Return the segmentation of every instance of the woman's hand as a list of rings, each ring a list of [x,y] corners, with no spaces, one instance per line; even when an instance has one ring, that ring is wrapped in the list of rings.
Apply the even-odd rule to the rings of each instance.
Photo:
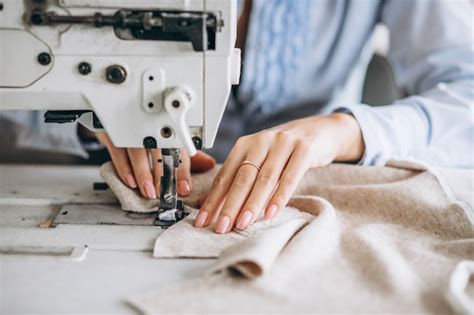
[[[285,207],[302,177],[309,168],[327,165],[334,161],[356,161],[360,160],[364,151],[364,146],[359,126],[354,117],[348,114],[336,113],[328,116],[317,116],[298,120],[267,130],[240,138],[236,143],[216,177],[208,194],[195,220],[194,225],[200,227],[208,226],[213,220],[215,216],[219,215],[213,229],[218,233],[227,233],[234,227],[240,230],[244,230],[256,220],[261,210],[265,208],[264,219],[272,219],[279,211]],[[261,166],[260,170],[255,165],[243,163],[245,160]]]
[[[119,148],[115,147],[106,133],[97,133],[96,137],[107,149],[112,159],[113,164],[120,179],[130,188],[139,188],[142,195],[147,198],[152,199],[158,198],[160,193],[160,178],[162,174],[162,165],[157,163],[161,156],[161,151],[157,149],[150,150],[154,165],[150,167],[147,150],[142,148]],[[179,195],[184,197],[189,195],[192,189],[191,174],[191,170],[196,171],[205,171],[215,167],[215,160],[211,157],[203,152],[199,151],[197,155],[191,158],[187,154],[184,150],[180,150],[180,157],[181,162],[178,169],[177,176],[177,191]]]

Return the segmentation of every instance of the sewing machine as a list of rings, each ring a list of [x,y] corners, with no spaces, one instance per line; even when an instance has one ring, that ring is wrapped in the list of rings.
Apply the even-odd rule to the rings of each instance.
[[[192,157],[198,149],[212,147],[232,84],[238,84],[240,75],[240,51],[234,48],[236,36],[236,0],[228,0],[3,0],[0,5],[0,110],[48,110],[44,117],[46,123],[68,123],[77,121],[93,132],[106,132],[116,147],[162,148],[163,175],[161,179],[160,209],[155,222],[163,225],[158,216],[167,211],[175,211],[176,220],[184,215],[176,190],[176,169],[179,164],[179,149],[184,148]]]

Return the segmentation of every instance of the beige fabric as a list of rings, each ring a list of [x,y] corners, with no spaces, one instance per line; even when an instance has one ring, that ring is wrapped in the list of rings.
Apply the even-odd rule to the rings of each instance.
[[[220,272],[229,269],[236,271],[248,279],[252,279],[261,276],[265,273],[269,272],[275,261],[278,256],[296,232],[305,226],[309,222],[301,218],[299,219],[292,219],[282,224],[273,226],[267,229],[258,231],[250,236],[246,241],[239,242],[223,250],[220,254],[218,262],[208,273]]]
[[[156,240],[153,255],[156,258],[217,258],[223,250],[260,231],[269,229],[294,220],[301,222],[307,222],[313,218],[310,215],[288,207],[283,213],[273,220],[269,221],[260,221],[251,226],[245,231],[236,231],[216,237],[216,235],[211,227],[200,229],[193,228],[193,223],[196,216],[197,210],[187,207],[186,210],[192,213],[181,222],[172,226]],[[192,198],[186,201],[192,204]]]
[[[124,184],[117,175],[114,168],[112,162],[107,162],[101,166],[100,171],[101,176],[108,185],[115,195],[119,201],[123,210],[128,211],[143,213],[154,212],[158,211],[159,203],[159,199],[153,200],[147,199],[142,197],[139,189],[131,189]]]
[[[116,173],[112,162],[108,162],[101,165],[100,172],[101,176],[115,195],[120,203],[123,210],[127,211],[145,213],[157,211],[159,206],[159,199],[153,200],[143,198],[138,189],[131,189],[122,182]],[[218,170],[218,168],[214,168],[214,169],[204,174],[194,174],[192,179],[193,191],[192,195],[184,199],[186,204],[192,206],[196,206],[196,202],[197,198],[207,191],[213,178]]]
[[[292,218],[284,222],[270,224],[266,227],[245,235],[234,232],[224,237],[236,237],[225,245],[212,248],[212,255],[221,252],[214,268],[200,277],[169,287],[130,298],[131,303],[145,313],[288,313],[344,312],[425,313],[447,314],[452,312],[446,296],[450,274],[458,262],[474,258],[474,227],[467,214],[471,209],[453,199],[451,192],[446,192],[432,173],[421,170],[410,170],[391,167],[367,167],[344,165],[333,165],[329,167],[310,170],[305,176],[289,206],[310,214],[310,219]],[[155,254],[165,245],[158,242],[178,232],[188,241],[169,246],[168,252],[178,256],[192,253],[191,248],[199,247],[200,257],[222,237],[207,230],[197,230],[191,227],[190,221],[182,221],[158,238]],[[195,240],[196,233],[205,233]]]

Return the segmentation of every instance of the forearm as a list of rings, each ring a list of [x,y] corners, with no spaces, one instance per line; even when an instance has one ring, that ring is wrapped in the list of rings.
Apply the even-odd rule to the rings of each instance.
[[[474,140],[474,118],[473,113],[474,95],[474,83],[470,81],[461,81],[448,84],[442,84],[431,90],[421,95],[407,98],[388,106],[378,107],[371,107],[360,103],[342,107],[354,115],[360,126],[365,145],[365,150],[361,163],[367,165],[382,165],[389,159],[405,159],[422,160],[433,165],[449,167],[474,167],[474,159],[472,155]]]

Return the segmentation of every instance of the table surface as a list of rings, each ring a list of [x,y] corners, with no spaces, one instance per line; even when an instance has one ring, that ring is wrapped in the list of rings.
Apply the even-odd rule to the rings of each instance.
[[[55,217],[64,205],[77,204],[92,211],[96,206],[117,203],[111,191],[93,191],[93,182],[101,181],[97,167],[55,166],[30,166],[0,165],[0,314],[25,313],[94,313],[133,314],[138,312],[125,302],[128,297],[200,274],[214,261],[202,259],[153,259],[152,252],[154,241],[163,230],[153,226],[61,224],[53,228],[39,228],[39,224]]]

